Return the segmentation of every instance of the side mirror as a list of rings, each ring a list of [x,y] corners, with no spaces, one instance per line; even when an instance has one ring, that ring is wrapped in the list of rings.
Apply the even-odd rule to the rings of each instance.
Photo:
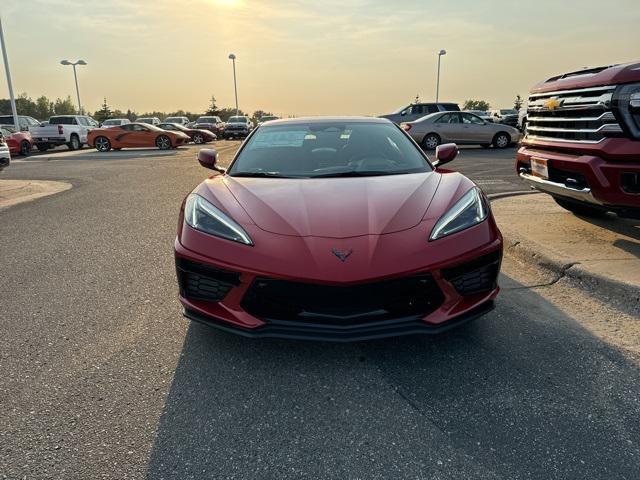
[[[450,143],[437,146],[435,152],[436,161],[433,162],[434,166],[439,167],[454,160],[458,153],[458,146],[454,143]]]
[[[226,169],[221,167],[217,166],[218,152],[214,149],[202,149],[197,153],[197,158],[201,166],[217,171],[221,173],[226,173]]]

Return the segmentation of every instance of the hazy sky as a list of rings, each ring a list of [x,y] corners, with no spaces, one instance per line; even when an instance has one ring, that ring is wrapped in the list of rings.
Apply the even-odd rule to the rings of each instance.
[[[85,59],[89,65],[79,68],[80,93],[86,110],[95,111],[105,96],[113,108],[168,111],[181,108],[200,113],[214,93],[220,106],[234,105],[230,51],[237,55],[239,103],[246,112],[262,109],[281,114],[381,114],[406,104],[419,94],[422,100],[435,99],[437,52],[444,47],[448,53],[443,57],[440,100],[463,102],[466,98],[485,99],[496,107],[511,107],[516,93],[524,96],[533,83],[569,69],[640,60],[640,4],[638,0],[523,1],[513,0],[319,0],[2,0],[1,7],[15,90],[37,96],[62,97],[75,94],[71,68],[59,65],[60,59]],[[9,96],[4,77],[0,78],[0,98]]]

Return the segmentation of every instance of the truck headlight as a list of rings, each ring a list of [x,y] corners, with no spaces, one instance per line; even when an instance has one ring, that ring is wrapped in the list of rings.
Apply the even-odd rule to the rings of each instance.
[[[485,203],[482,193],[478,187],[473,187],[458,200],[438,221],[430,234],[429,241],[432,241],[466,229],[480,223],[486,219],[488,215],[488,207]]]
[[[232,219],[212,204],[202,197],[195,194],[190,194],[186,201],[184,215],[185,222],[192,228],[217,237],[253,246],[254,244],[248,234]]]
[[[612,99],[612,106],[616,115],[621,122],[621,127],[632,135],[635,139],[640,139],[640,83],[622,85],[617,88]]]

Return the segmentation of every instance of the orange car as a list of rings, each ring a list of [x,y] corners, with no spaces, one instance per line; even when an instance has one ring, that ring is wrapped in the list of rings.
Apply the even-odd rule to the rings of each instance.
[[[110,128],[103,128],[93,129],[88,132],[87,139],[87,144],[102,152],[106,152],[112,149],[117,150],[124,148],[149,147],[156,147],[162,150],[174,148],[187,143],[191,139],[186,134],[176,131],[166,131],[150,124],[136,123],[132,123]]]

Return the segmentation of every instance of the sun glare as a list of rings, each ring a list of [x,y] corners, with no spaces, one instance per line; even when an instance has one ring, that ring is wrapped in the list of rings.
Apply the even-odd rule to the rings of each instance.
[[[241,1],[242,0],[215,0],[215,4],[216,3],[221,6],[226,7],[235,7],[239,5]]]

